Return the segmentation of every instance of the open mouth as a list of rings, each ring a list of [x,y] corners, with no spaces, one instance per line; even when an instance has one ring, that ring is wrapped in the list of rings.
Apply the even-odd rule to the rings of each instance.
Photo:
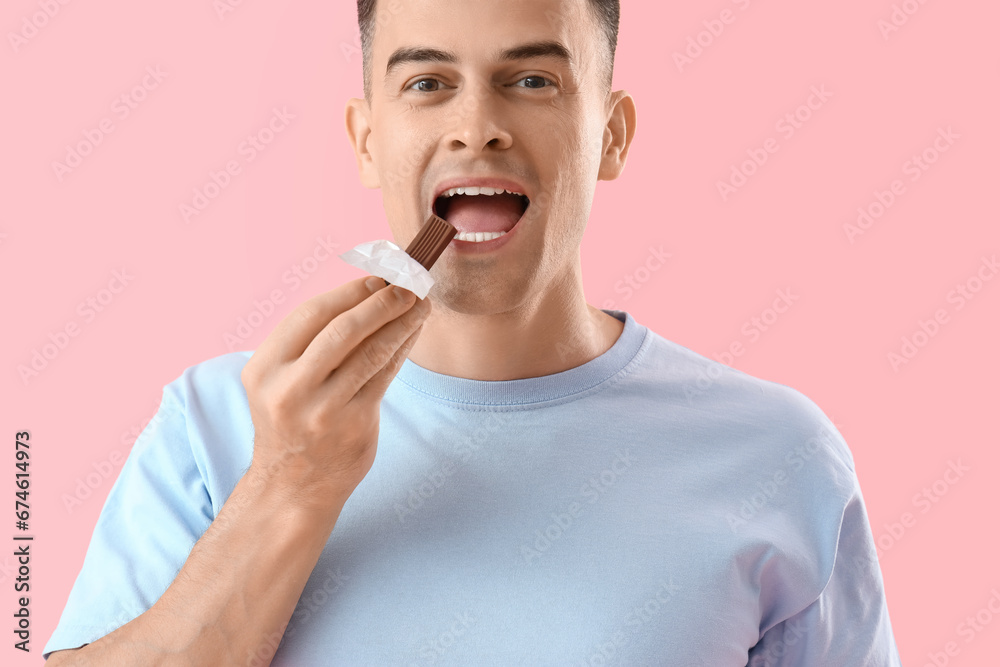
[[[448,190],[436,199],[433,206],[433,212],[460,231],[455,240],[479,242],[491,240],[509,232],[523,216],[530,204],[528,196],[490,187],[467,187]]]

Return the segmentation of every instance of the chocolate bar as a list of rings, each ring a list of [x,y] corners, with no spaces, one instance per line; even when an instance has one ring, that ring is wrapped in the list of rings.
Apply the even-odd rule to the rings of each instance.
[[[426,269],[429,270],[457,234],[458,230],[445,220],[432,213],[405,251],[408,254]],[[387,280],[383,279],[387,286],[391,285]]]

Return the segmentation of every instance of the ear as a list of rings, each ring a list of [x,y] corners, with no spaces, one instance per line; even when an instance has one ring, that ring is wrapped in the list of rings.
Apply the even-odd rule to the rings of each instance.
[[[369,149],[368,143],[371,136],[370,107],[364,99],[352,98],[348,100],[345,112],[345,121],[347,133],[356,157],[361,182],[364,187],[374,189],[381,187],[373,156]]]
[[[626,91],[622,90],[611,94],[608,101],[611,108],[604,134],[601,162],[598,176],[598,180],[614,180],[619,177],[625,166],[628,151],[636,129],[636,107],[633,99]]]

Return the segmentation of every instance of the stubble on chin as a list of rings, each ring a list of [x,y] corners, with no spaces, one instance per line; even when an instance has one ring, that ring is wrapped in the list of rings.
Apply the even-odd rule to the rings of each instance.
[[[464,314],[491,314],[506,311],[516,307],[525,297],[525,292],[528,288],[527,279],[524,275],[499,275],[494,272],[471,268],[460,273],[452,270],[443,270],[435,276],[435,282],[429,294],[435,305],[454,312]]]

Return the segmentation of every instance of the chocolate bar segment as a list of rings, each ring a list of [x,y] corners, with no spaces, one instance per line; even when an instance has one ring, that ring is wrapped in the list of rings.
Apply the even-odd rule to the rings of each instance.
[[[432,213],[424,225],[405,251],[425,268],[429,270],[457,234],[457,229],[440,217]]]
[[[408,254],[426,269],[429,270],[457,234],[458,230],[445,220],[432,213],[405,251]],[[391,284],[384,279],[386,286]]]

